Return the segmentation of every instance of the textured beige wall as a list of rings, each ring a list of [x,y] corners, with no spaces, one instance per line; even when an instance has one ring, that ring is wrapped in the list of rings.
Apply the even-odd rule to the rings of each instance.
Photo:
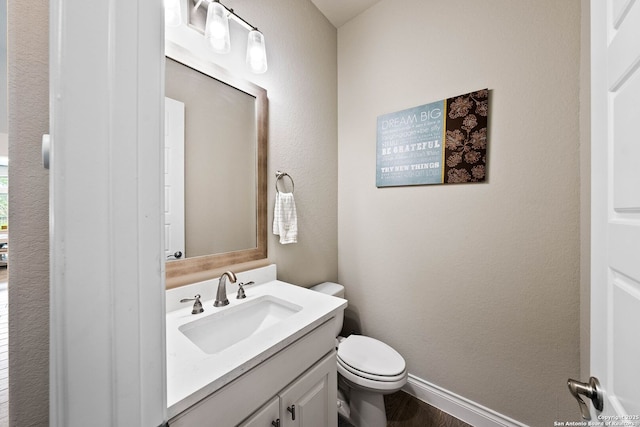
[[[275,176],[277,170],[287,171],[295,181],[295,196],[298,218],[298,244],[280,245],[277,236],[270,234],[268,241],[269,258],[278,265],[278,277],[282,280],[306,286],[329,280],[336,280],[338,268],[338,210],[337,73],[337,31],[310,1],[288,0],[272,0],[267,2],[251,2],[251,6],[259,8],[249,22],[258,21],[259,29],[269,34],[267,38],[270,74],[264,76],[264,87],[268,90],[269,102],[269,219],[268,224],[272,224]]]
[[[288,0],[271,0],[238,4],[236,9],[239,14],[264,32],[268,51],[269,71],[263,75],[247,77],[268,90],[269,106],[268,202],[268,226],[272,224],[275,193],[275,171],[280,170],[288,172],[294,178],[299,234],[297,244],[281,245],[276,236],[269,232],[268,245],[269,259],[278,265],[278,279],[306,286],[329,280],[336,280],[338,263],[337,184],[338,167],[337,162],[337,31],[310,1]]]
[[[48,48],[48,2],[27,3],[9,0],[8,5],[8,47],[9,155],[11,162],[9,173],[10,186],[9,213],[10,233],[9,302],[9,336],[10,426],[42,426],[48,424],[49,280],[48,173],[41,165],[41,135],[48,132]]]
[[[579,374],[580,190],[579,114],[580,102],[580,0],[530,0],[442,1],[405,0],[400,8],[394,0],[384,0],[338,30],[339,182],[339,281],[345,285],[351,312],[361,320],[363,332],[388,342],[406,357],[410,373],[522,422],[536,426],[551,425],[554,420],[576,419],[578,408],[566,390],[566,378]],[[376,116],[484,88],[490,88],[488,183],[479,184],[376,189]]]

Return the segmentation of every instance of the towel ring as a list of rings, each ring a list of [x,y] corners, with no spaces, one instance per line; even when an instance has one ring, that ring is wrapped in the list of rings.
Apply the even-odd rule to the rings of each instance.
[[[275,184],[276,192],[280,192],[278,188],[278,183],[284,176],[288,177],[291,182],[292,186],[292,194],[295,188],[295,184],[292,178],[289,174],[285,172],[277,171],[276,174],[276,182]]]

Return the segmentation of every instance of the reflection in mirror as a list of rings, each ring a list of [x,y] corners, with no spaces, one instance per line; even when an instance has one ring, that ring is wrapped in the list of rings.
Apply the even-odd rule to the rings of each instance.
[[[257,243],[256,222],[256,148],[255,97],[236,89],[171,59],[166,59],[166,102],[173,107],[167,109],[167,134],[174,135],[169,129],[180,126],[184,116],[184,181],[185,185],[184,200],[184,247],[178,239],[166,239],[172,244],[167,248],[170,254],[180,249],[185,257],[190,257],[255,248]],[[181,143],[172,138],[169,142],[173,143],[166,152],[170,166],[174,166],[173,150],[182,151],[174,146]],[[184,108],[175,108],[176,103],[180,103]],[[168,167],[169,175],[176,168]],[[167,193],[174,188],[167,185]],[[171,231],[172,223],[166,228]],[[174,181],[171,175],[167,181]]]
[[[230,75],[214,64],[201,60],[178,46],[167,43],[165,106],[165,202],[165,250],[168,259],[174,259],[176,254],[187,259],[167,262],[167,278],[217,268],[248,261],[266,258],[266,165],[267,99],[265,90],[248,82]]]

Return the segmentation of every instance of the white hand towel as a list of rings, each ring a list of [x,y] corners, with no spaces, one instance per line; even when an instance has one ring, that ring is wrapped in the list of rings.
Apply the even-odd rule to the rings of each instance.
[[[276,197],[274,213],[273,233],[280,236],[280,243],[282,244],[297,243],[297,235],[298,231],[297,226],[297,216],[295,202],[293,193],[287,193],[277,192]]]

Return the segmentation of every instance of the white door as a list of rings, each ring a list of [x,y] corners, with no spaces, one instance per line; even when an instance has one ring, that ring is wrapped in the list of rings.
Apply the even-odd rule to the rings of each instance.
[[[165,256],[170,259],[186,257],[185,248],[185,220],[184,187],[184,131],[185,109],[184,103],[165,96],[165,151],[164,162],[165,216]]]
[[[602,413],[592,412],[593,421],[609,421],[613,425],[640,425],[640,171],[640,66],[640,0],[591,0],[592,84],[592,150],[591,155],[592,179],[591,340],[591,375],[599,379],[604,393],[604,409]]]

